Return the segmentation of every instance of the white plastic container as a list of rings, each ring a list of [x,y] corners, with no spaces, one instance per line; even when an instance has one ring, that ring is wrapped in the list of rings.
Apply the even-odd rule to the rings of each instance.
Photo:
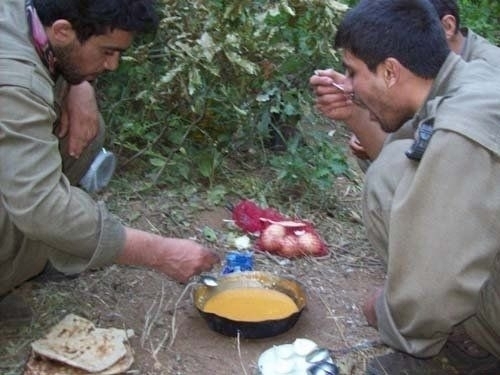
[[[304,338],[298,338],[293,343],[273,346],[261,354],[258,360],[259,374],[262,375],[308,375],[308,369],[314,364],[306,362],[306,356],[319,347],[314,341]],[[330,358],[326,358],[324,360],[331,360]]]

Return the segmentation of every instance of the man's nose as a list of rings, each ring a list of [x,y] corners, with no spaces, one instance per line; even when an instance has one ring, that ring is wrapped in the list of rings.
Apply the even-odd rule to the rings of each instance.
[[[119,65],[120,54],[119,52],[115,52],[112,56],[107,57],[104,63],[104,68],[109,71],[113,71],[117,69]]]

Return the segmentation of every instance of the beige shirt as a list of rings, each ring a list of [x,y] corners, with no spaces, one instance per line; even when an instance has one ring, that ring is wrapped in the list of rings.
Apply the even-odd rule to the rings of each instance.
[[[50,258],[60,270],[71,273],[111,263],[124,246],[125,236],[124,228],[114,216],[110,215],[103,204],[98,204],[84,191],[71,185],[63,172],[58,138],[53,134],[53,126],[56,121],[54,83],[47,70],[40,60],[30,41],[23,0],[1,0],[0,5],[0,220],[0,294],[4,293],[22,279],[30,275],[30,268],[36,269]]]
[[[500,246],[500,221],[498,215],[500,207],[500,77],[483,61],[465,62],[456,54],[451,53],[442,68],[424,105],[410,122],[415,126],[427,119],[434,119],[434,133],[420,162],[409,160],[404,153],[413,141],[409,139],[397,140],[386,145],[367,171],[363,202],[364,218],[368,236],[373,246],[387,261],[387,277],[383,294],[376,304],[379,329],[383,341],[394,348],[419,356],[431,356],[438,353],[455,325],[465,322],[469,333],[478,342],[495,355],[500,356],[500,341],[495,339],[500,332],[500,304],[492,296],[500,291],[500,285],[493,276],[500,271],[500,263],[497,259]]]

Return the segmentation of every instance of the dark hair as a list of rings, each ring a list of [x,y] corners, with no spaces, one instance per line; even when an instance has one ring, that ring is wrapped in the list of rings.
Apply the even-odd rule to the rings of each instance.
[[[372,72],[376,71],[377,66],[387,58],[392,57],[396,59],[404,66],[416,75],[425,78],[435,78],[450,51],[439,19],[435,10],[427,0],[361,0],[358,5],[348,11],[338,29],[335,39],[335,47],[345,49],[363,61]]]
[[[456,32],[458,33],[460,29],[460,15],[459,6],[456,0],[429,0],[430,2],[435,8],[437,12],[440,19],[447,15],[451,15],[455,18],[456,22]]]
[[[152,32],[158,27],[158,17],[156,13],[154,0],[33,0],[34,5],[41,21],[44,26],[49,26],[59,19],[64,19],[70,22],[80,42],[83,43],[92,36],[102,35],[115,29],[120,29],[125,31],[143,33]]]

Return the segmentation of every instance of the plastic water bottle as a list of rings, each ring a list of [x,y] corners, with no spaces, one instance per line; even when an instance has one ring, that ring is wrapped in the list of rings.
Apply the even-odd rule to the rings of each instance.
[[[225,265],[222,271],[222,274],[226,274],[235,272],[248,271],[253,270],[253,252],[248,250],[246,251],[229,251],[226,255],[225,261]]]
[[[107,186],[113,175],[117,165],[116,157],[113,153],[102,148],[93,161],[85,175],[84,175],[80,181],[80,186],[89,192],[98,192]]]

